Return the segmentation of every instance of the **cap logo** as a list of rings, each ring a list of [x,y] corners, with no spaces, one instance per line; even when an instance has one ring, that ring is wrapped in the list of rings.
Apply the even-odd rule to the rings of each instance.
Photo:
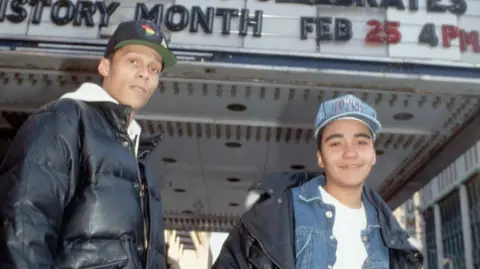
[[[147,35],[154,35],[155,33],[155,31],[149,26],[144,24],[144,25],[141,26],[141,29],[142,27],[145,31]]]
[[[335,103],[335,110],[336,112],[345,111],[353,111],[362,112],[363,108],[362,104],[356,100],[354,99],[345,99]]]
[[[139,21],[137,21],[136,28],[139,35],[149,40],[157,40],[162,37],[161,34],[156,25],[149,21],[143,20]]]

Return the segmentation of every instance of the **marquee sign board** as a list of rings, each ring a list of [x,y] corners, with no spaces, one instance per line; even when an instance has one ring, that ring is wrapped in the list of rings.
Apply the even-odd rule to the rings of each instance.
[[[0,36],[16,38],[26,37],[38,40],[56,40],[103,44],[121,21],[144,18],[151,19],[168,31],[172,47],[202,48],[232,50],[242,49],[254,52],[300,53],[310,56],[364,56],[386,58],[425,60],[440,60],[480,64],[480,43],[479,39],[480,11],[480,1],[472,0],[246,0],[164,0],[141,2],[122,0],[103,1],[57,0],[0,0]]]

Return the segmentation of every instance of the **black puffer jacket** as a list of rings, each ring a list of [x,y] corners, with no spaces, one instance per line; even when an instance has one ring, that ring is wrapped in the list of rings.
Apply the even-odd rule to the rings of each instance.
[[[295,242],[292,195],[290,190],[305,183],[318,175],[314,173],[274,173],[251,188],[261,196],[255,205],[242,216],[236,228],[229,234],[212,269],[295,269]],[[390,269],[420,269],[423,262],[423,255],[409,242],[407,233],[401,228],[389,209],[380,196],[367,187],[365,189],[366,196],[377,210],[383,238],[390,251]]]
[[[61,99],[46,106],[30,117],[18,132],[0,168],[0,210],[3,226],[0,230],[0,269],[94,268],[165,269],[163,218],[159,184],[153,172],[147,165],[147,157],[160,138],[141,141],[137,161],[134,154],[134,148],[126,129],[131,108],[110,102],[87,103],[70,99]]]

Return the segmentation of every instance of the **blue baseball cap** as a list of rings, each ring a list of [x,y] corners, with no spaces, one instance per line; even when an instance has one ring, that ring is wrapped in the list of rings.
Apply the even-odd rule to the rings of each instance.
[[[348,94],[321,103],[315,121],[315,137],[316,139],[321,129],[333,121],[341,119],[349,119],[347,118],[358,120],[368,126],[372,133],[373,140],[375,140],[377,132],[382,128],[381,124],[377,119],[377,113],[373,108],[352,94]]]

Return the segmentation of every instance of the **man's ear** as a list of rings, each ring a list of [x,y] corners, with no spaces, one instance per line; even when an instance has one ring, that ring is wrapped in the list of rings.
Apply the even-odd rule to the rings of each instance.
[[[320,151],[318,149],[317,151],[317,158],[318,166],[323,169],[324,167],[323,159]]]
[[[110,71],[110,67],[111,63],[109,59],[103,58],[102,58],[99,63],[98,67],[98,71],[101,76],[104,77],[108,76],[108,75]]]

